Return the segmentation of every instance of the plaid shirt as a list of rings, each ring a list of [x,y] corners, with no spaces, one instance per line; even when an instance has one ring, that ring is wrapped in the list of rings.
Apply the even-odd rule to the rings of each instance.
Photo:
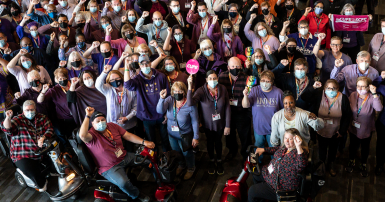
[[[243,91],[244,90],[246,85],[246,81],[248,76],[242,72],[239,73],[238,78],[237,77],[235,84],[234,81],[230,81],[229,73],[229,69],[228,71],[223,72],[219,75],[218,82],[226,87],[230,99],[235,99],[239,100],[237,106],[231,106],[231,109],[234,110],[240,111],[247,110],[242,107]],[[232,91],[232,89],[234,85],[234,89]]]
[[[10,152],[11,158],[13,162],[26,158],[37,160],[41,159],[41,157],[34,154],[33,150],[34,151],[38,150],[37,142],[40,137],[44,135],[48,138],[52,137],[54,133],[52,124],[50,120],[44,115],[37,112],[34,119],[30,121],[22,114],[14,117],[11,121],[12,125],[9,130],[4,128],[4,123],[2,123],[2,129],[5,133],[7,135],[11,137]]]

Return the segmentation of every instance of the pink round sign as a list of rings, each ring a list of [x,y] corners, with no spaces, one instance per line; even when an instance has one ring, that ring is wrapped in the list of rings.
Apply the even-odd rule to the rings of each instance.
[[[197,73],[199,69],[199,65],[198,61],[194,59],[191,59],[187,62],[186,67],[186,71],[190,74],[195,74]]]

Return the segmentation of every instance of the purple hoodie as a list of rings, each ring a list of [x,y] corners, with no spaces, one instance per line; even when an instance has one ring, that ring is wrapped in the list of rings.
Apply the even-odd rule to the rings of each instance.
[[[160,98],[160,91],[167,88],[167,94],[170,95],[170,90],[168,84],[167,77],[162,73],[155,69],[152,69],[152,74],[151,79],[146,79],[142,72],[134,78],[124,83],[124,87],[130,91],[137,91],[137,118],[143,121],[147,121],[160,119],[164,114],[158,114],[156,110],[157,105]]]

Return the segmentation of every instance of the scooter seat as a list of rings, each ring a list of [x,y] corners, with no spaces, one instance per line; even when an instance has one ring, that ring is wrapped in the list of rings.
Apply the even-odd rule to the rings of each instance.
[[[109,181],[105,179],[100,179],[102,180],[96,180],[96,184],[98,185],[105,186],[110,186],[115,185]]]

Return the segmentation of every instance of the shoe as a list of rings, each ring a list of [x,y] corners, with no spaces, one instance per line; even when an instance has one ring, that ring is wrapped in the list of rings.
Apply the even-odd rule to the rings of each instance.
[[[335,177],[337,173],[336,172],[334,167],[334,163],[329,163],[328,168],[328,170],[331,176],[334,177]]]
[[[353,169],[355,165],[355,160],[350,160],[347,167],[346,166],[345,171],[349,172],[349,173],[353,172]]]
[[[215,161],[210,161],[208,165],[208,173],[211,174],[215,174],[216,164],[215,166]]]
[[[42,189],[38,189],[39,192],[44,192],[48,189],[47,188],[48,181],[46,180],[45,184]]]
[[[235,153],[230,152],[226,155],[225,160],[225,161],[229,161],[233,159],[237,154],[238,153],[233,154]]]
[[[176,171],[176,175],[178,176],[182,173],[185,168],[186,167],[184,167],[180,165],[179,165]]]
[[[142,193],[140,193],[138,197],[137,197],[135,201],[145,202],[149,202],[150,201],[150,197]]]
[[[224,174],[224,170],[223,166],[222,161],[218,161],[217,164],[217,174],[220,175]]]
[[[368,173],[366,164],[361,164],[360,167],[361,172],[361,176],[366,177],[368,176]]]
[[[195,168],[191,169],[188,169],[186,173],[187,174],[185,174],[183,179],[185,180],[189,180],[193,175],[195,171]]]
[[[382,166],[377,166],[375,170],[375,174],[376,176],[380,176],[384,169],[384,167]]]

